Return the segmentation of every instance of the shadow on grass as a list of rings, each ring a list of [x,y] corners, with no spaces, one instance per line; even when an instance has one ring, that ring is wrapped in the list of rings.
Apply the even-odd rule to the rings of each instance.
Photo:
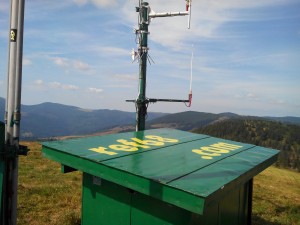
[[[257,215],[254,215],[253,213],[252,218],[252,225],[282,225],[282,224],[275,222],[268,221],[262,218]]]
[[[78,216],[80,215],[78,215],[73,212],[68,214],[67,214],[61,224],[62,225],[81,225],[81,218]]]

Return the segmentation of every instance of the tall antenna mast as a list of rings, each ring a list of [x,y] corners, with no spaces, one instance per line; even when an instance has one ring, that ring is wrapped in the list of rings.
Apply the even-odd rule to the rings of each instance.
[[[5,141],[4,150],[0,152],[0,167],[1,172],[0,176],[1,178],[0,183],[1,187],[0,192],[2,201],[0,203],[0,224],[16,225],[17,219],[17,198],[18,176],[18,155],[27,155],[27,147],[19,145],[20,123],[21,92],[22,70],[23,46],[24,13],[25,4],[25,0],[11,0],[9,42],[8,67],[7,90],[6,108],[5,117]]]
[[[147,114],[147,108],[149,103],[162,102],[177,102],[190,103],[186,106],[191,106],[192,95],[191,88],[191,83],[190,88],[189,96],[188,100],[164,99],[150,99],[146,97],[146,81],[147,63],[147,59],[150,63],[151,58],[148,54],[149,49],[148,46],[148,37],[149,33],[148,29],[150,22],[151,18],[163,17],[184,16],[189,15],[188,24],[188,28],[190,28],[191,14],[191,0],[186,0],[186,11],[182,12],[172,12],[156,13],[151,10],[148,2],[144,2],[143,0],[139,0],[139,5],[135,11],[139,13],[138,20],[138,29],[135,29],[135,33],[137,37],[138,48],[136,53],[133,49],[132,53],[133,61],[138,60],[139,62],[139,91],[138,96],[136,100],[125,100],[128,102],[134,102],[136,105],[137,114],[136,117],[136,131],[140,131],[145,130],[145,122]]]

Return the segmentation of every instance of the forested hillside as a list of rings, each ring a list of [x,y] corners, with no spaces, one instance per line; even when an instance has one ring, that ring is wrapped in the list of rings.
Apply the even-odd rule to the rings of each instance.
[[[249,143],[270,148],[281,150],[281,151],[277,165],[283,167],[294,169],[300,171],[300,126],[297,125],[285,124],[279,122],[269,121],[257,119],[249,119],[245,118],[243,119],[232,119],[219,122],[194,130],[194,132],[198,133],[207,134],[213,136],[232,140],[236,141]]]

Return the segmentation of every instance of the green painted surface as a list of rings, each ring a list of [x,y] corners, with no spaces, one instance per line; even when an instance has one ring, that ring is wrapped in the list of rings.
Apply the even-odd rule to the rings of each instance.
[[[260,147],[253,147],[245,151],[239,152],[239,153],[223,159],[206,167],[170,183],[169,185],[173,186],[199,196],[208,197],[215,197],[211,194],[217,195],[217,192],[226,194],[226,193],[239,186],[246,182],[260,172],[276,161],[278,151],[264,148]]]
[[[106,225],[110,224],[135,225],[186,225],[245,225],[247,213],[246,209],[248,198],[244,195],[247,189],[248,183],[242,186],[239,190],[231,192],[225,197],[217,202],[206,207],[204,215],[200,215],[149,196],[138,192],[135,192],[122,186],[97,177],[84,173],[83,176],[83,191],[82,214],[82,225]]]
[[[43,152],[45,156],[59,162],[64,165],[104,179],[127,188],[134,190],[159,201],[172,204],[188,211],[202,215],[210,206],[213,202],[217,202],[229,193],[240,189],[250,179],[276,161],[278,151],[241,143],[170,129],[157,129],[138,132],[134,132],[104,136],[43,143]],[[98,152],[90,150],[95,148]]]
[[[204,138],[206,139],[196,140],[192,142],[179,144],[163,148],[158,151],[150,151],[143,154],[138,154],[127,157],[117,158],[103,162],[104,164],[121,170],[157,181],[161,183],[168,183],[186,176],[188,174],[192,173],[210,165],[218,165],[219,158],[225,158],[246,150],[254,146],[245,143],[240,149],[222,155],[209,160],[201,159],[202,157],[192,151],[194,149],[199,149],[202,147],[207,146],[224,141],[224,140],[216,138]],[[228,143],[235,143],[230,141],[225,141]],[[210,189],[209,185],[207,188]]]
[[[43,146],[51,149],[58,150],[65,153],[99,162],[106,160],[123,156],[130,155],[137,153],[159,149],[164,147],[192,141],[209,137],[205,135],[194,134],[187,132],[170,129],[158,129],[156,130],[149,130],[137,132],[114,134],[104,136],[100,136],[83,138],[72,139],[68,140],[51,142],[44,142]],[[142,140],[152,140],[145,137],[153,135],[164,137],[168,137],[179,140],[179,143],[166,142],[161,146],[147,145],[150,148],[136,147],[139,149],[136,151],[121,151],[110,149],[109,146],[116,145],[124,145],[117,140],[125,140],[131,144],[133,144],[129,142],[134,142],[131,138],[136,138]],[[88,149],[97,148],[101,146],[105,148],[110,152],[116,153],[115,155],[101,154]],[[141,144],[140,143],[141,147],[146,145]]]
[[[84,173],[83,175],[82,210],[82,225],[111,225],[115,224],[130,225],[131,199],[131,195],[128,189],[110,182],[88,174]]]

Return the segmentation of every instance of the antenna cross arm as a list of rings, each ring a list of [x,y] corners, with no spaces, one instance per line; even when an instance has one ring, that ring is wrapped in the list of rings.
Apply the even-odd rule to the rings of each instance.
[[[183,12],[171,12],[161,13],[157,13],[151,12],[149,15],[150,18],[162,17],[166,17],[179,16],[184,16],[189,15],[189,12],[187,11]]]
[[[148,103],[164,102],[182,102],[187,103],[191,100],[185,100],[169,99],[159,99],[149,98],[151,99],[146,99],[145,102]],[[137,100],[126,100],[126,102],[137,102]]]
[[[170,99],[154,99],[151,98],[147,100],[151,103],[160,102],[184,102],[188,103],[190,101],[188,100],[184,100]]]

